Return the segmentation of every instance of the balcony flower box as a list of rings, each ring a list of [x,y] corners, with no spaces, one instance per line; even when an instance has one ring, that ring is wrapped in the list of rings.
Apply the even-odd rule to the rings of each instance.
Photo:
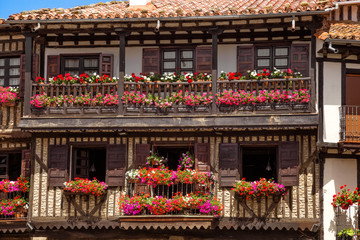
[[[75,180],[66,182],[63,184],[65,185],[63,189],[65,194],[84,195],[89,195],[100,196],[104,195],[107,191],[108,187],[104,182],[99,182],[98,180],[94,179],[92,180],[79,178],[75,178]]]
[[[232,189],[238,196],[238,198],[244,200],[244,199],[248,200],[251,198],[259,198],[263,196],[273,196],[274,202],[279,202],[280,200],[279,196],[280,197],[286,193],[286,189],[283,185],[276,183],[275,182],[271,180],[267,180],[263,178],[258,181],[249,182],[244,179],[235,182],[234,186]]]

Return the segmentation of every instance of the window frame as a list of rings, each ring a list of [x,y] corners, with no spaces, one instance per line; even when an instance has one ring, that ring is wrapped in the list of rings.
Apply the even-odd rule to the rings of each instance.
[[[291,44],[274,44],[276,45],[270,44],[272,45],[255,45],[254,48],[255,53],[254,56],[254,70],[261,71],[265,68],[268,69],[273,70],[275,66],[276,68],[281,70],[283,69],[287,69],[291,67]],[[284,57],[276,56],[275,53],[275,49],[278,48],[287,48],[288,52],[286,56],[287,60],[287,66],[281,67],[276,67],[275,64],[276,59],[286,58]],[[258,59],[269,59],[270,63],[270,65],[266,67],[259,67],[258,63]],[[269,49],[269,57],[264,57],[258,56],[258,49]]]
[[[191,46],[189,47],[175,47],[168,48],[166,47],[160,48],[160,71],[162,75],[166,72],[190,72],[195,73],[196,69],[196,48]],[[173,52],[171,51],[175,51],[175,69],[169,69],[169,71],[165,71],[164,64],[164,62],[173,62],[172,59],[165,59],[164,55],[166,51],[167,52]],[[192,61],[193,63],[192,68],[184,68],[182,71],[181,64],[182,61]],[[191,51],[192,53],[192,58],[181,58],[181,52],[183,51]]]
[[[19,56],[13,56],[9,57],[1,57],[0,59],[4,59],[4,66],[0,66],[0,69],[4,69],[4,77],[0,76],[0,79],[2,79],[4,80],[4,84],[0,85],[0,86],[7,87],[19,87],[20,83],[21,73],[21,57]],[[10,75],[10,69],[12,68],[18,68],[19,70],[19,75]],[[10,85],[10,78],[18,78],[19,80],[19,84],[15,85]],[[17,58],[19,59],[19,65],[10,65],[10,59],[14,59]]]
[[[101,59],[100,58],[100,54],[98,53],[93,53],[95,54],[90,53],[88,54],[61,54],[60,57],[60,67],[61,65],[60,71],[63,75],[69,72],[70,71],[78,71],[79,73],[79,75],[83,73],[87,70],[91,70],[89,71],[95,70],[99,76],[100,74],[101,65],[100,63]],[[84,65],[84,60],[87,59],[95,59],[95,57],[98,61],[98,68],[90,67],[85,68]],[[68,59],[78,59],[79,61],[79,67],[65,67],[65,61]]]

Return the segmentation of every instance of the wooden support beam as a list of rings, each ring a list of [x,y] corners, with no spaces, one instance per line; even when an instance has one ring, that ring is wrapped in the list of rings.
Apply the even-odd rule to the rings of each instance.
[[[30,114],[30,101],[31,97],[32,77],[32,70],[33,62],[32,64],[33,58],[33,39],[36,35],[35,33],[27,32],[24,33],[25,39],[25,74],[24,95],[24,116],[29,116]]]
[[[212,36],[212,91],[213,99],[216,99],[217,87],[217,78],[218,58],[217,59],[218,52],[218,37],[223,31],[223,30],[215,28],[216,29],[210,29],[209,32]],[[216,106],[216,101],[213,101],[212,104],[212,112],[215,113],[216,113],[217,109]]]
[[[124,80],[125,72],[125,52],[126,38],[125,38],[128,34],[129,33],[123,30],[125,29],[116,29],[116,31],[115,31],[119,37],[120,42],[119,47],[119,59],[120,57],[119,64],[119,74],[118,89],[118,93],[119,103],[118,108],[119,114],[122,114],[123,112],[123,105],[121,99],[124,93],[124,84],[125,78]]]

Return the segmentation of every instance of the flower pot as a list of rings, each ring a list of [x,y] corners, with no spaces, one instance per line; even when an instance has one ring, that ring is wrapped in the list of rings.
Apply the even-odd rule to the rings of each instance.
[[[10,107],[14,107],[16,105],[15,102],[16,101],[11,101],[9,102],[5,102],[4,101],[3,106]]]
[[[219,106],[219,110],[224,112],[235,111],[237,107],[236,105],[232,105],[220,104]]]

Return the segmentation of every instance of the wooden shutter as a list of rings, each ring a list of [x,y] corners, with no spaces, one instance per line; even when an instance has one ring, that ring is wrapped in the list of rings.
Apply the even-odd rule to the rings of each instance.
[[[197,169],[201,172],[209,172],[211,171],[210,158],[210,147],[209,143],[195,143],[195,165]]]
[[[150,154],[150,144],[136,144],[136,149],[135,164],[135,168],[142,167],[144,167],[146,164],[146,159]]]
[[[237,61],[237,72],[239,72],[243,74],[243,75],[247,74],[247,71],[250,70],[250,71],[254,70],[254,60],[255,62],[254,55],[254,47],[252,46],[238,46]]]
[[[50,55],[48,56],[47,65],[47,79],[53,77],[54,77],[60,74],[61,70],[60,69],[60,56],[58,55]]]
[[[19,91],[20,97],[22,97],[24,96],[25,84],[25,80],[26,62],[26,58],[25,54],[22,54],[20,57],[20,78]],[[38,74],[38,68],[39,56],[38,54],[34,54],[33,56],[32,69],[32,81],[33,79],[34,81]]]
[[[196,72],[201,73],[206,73],[211,74],[212,72],[212,48],[210,47],[197,47],[196,50]]]
[[[143,74],[150,74],[148,73],[160,74],[160,49],[158,48],[144,48],[143,51],[142,71]]]
[[[107,153],[106,162],[107,160],[106,182],[108,186],[124,186],[125,184],[125,173],[126,169],[125,165],[126,159],[126,146],[125,144],[122,144],[118,145],[108,145],[107,148]]]
[[[293,71],[297,70],[295,71],[301,72],[304,77],[308,77],[309,75],[309,45],[307,44],[293,44],[291,47],[291,68]]]
[[[235,180],[239,180],[240,178],[239,167],[240,169],[239,152],[239,145],[236,143],[222,143],[219,147],[219,156],[220,178],[220,187],[232,187],[235,182]]]
[[[105,74],[111,76],[109,77],[113,77],[113,55],[111,54],[101,54],[100,57],[100,68],[99,75],[101,76]]]
[[[56,187],[60,187],[64,186],[64,182],[68,181],[68,146],[66,145],[60,145],[62,146],[55,145],[51,145],[53,146],[49,146],[48,153],[48,185],[51,186]]]
[[[26,177],[30,177],[31,173],[31,150],[29,149],[25,149],[23,150],[22,151],[21,169],[21,176]]]
[[[279,180],[278,181],[279,183],[284,185],[285,186],[295,186],[299,184],[299,143],[297,142],[280,142],[279,145],[278,149],[279,163],[279,172],[278,176]]]

